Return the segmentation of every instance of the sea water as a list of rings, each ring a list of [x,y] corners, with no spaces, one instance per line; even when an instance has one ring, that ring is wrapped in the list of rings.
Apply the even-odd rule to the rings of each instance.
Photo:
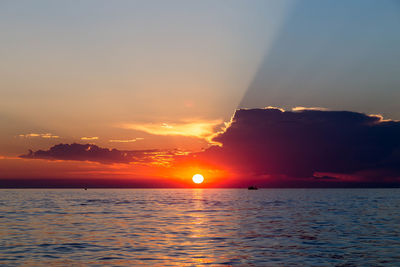
[[[0,193],[0,265],[11,266],[124,266],[146,265],[151,266],[194,266],[201,265],[222,266],[226,265],[241,266],[400,266],[400,189],[263,189],[250,191],[243,189],[87,189],[28,189],[14,190],[2,189]]]

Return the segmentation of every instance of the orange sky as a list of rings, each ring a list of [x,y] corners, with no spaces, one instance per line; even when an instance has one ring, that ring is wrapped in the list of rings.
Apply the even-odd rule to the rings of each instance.
[[[206,178],[204,186],[244,186],[239,181],[244,178],[248,184],[258,179],[237,170],[242,162],[229,162],[229,151],[213,160],[195,157],[196,153],[207,151],[216,144],[211,138],[227,126],[236,110],[240,108],[263,108],[276,105],[287,110],[301,111],[303,107],[315,107],[314,110],[347,110],[370,114],[381,114],[393,120],[400,119],[400,110],[398,105],[400,80],[398,73],[400,50],[398,7],[397,2],[367,0],[367,4],[360,5],[355,2],[333,2],[278,0],[230,1],[228,5],[222,1],[140,1],[108,2],[86,1],[78,4],[67,1],[55,5],[50,1],[37,3],[6,1],[0,2],[0,74],[0,179],[67,179],[131,179],[137,181],[148,180],[148,185],[162,181],[173,182],[170,186],[194,186],[190,179],[194,173],[202,173]],[[134,162],[100,163],[93,161],[58,160],[18,158],[30,150],[48,150],[57,144],[93,144],[101,148],[138,153],[143,157]],[[249,166],[255,161],[252,157],[242,158]],[[255,120],[248,128],[250,132],[261,121]],[[246,141],[239,138],[238,145],[246,146]],[[275,159],[269,158],[267,165]]]

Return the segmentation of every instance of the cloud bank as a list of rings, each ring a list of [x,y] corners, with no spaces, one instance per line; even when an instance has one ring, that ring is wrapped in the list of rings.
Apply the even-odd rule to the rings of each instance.
[[[128,163],[177,168],[189,168],[193,165],[204,164],[210,168],[222,169],[241,180],[239,184],[244,185],[249,182],[249,177],[258,177],[258,181],[277,182],[276,186],[318,186],[322,184],[345,183],[357,186],[363,183],[375,186],[400,186],[400,122],[385,120],[380,116],[347,111],[331,111],[303,108],[287,111],[276,108],[267,108],[263,109],[238,109],[224,130],[214,135],[211,142],[218,143],[201,152],[193,153],[184,153],[178,150],[165,151],[157,150],[139,150],[125,151],[114,149],[102,148],[92,144],[62,144],[56,145],[47,150],[32,151],[19,157],[33,159],[92,161],[103,163]],[[304,181],[297,184],[290,184],[294,181]]]

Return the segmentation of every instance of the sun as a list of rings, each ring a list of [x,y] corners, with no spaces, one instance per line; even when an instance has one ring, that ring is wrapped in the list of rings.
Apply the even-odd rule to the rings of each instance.
[[[193,182],[197,184],[201,184],[204,180],[204,177],[200,174],[195,174],[192,178]]]

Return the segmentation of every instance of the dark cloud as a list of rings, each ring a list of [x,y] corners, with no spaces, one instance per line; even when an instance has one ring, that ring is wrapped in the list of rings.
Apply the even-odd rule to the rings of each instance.
[[[291,177],[316,177],[320,180],[334,180],[335,174],[352,174],[360,172],[369,173],[374,173],[374,177],[380,179],[379,175],[400,177],[400,122],[382,120],[380,116],[370,116],[360,113],[344,111],[324,111],[316,110],[284,111],[277,109],[241,109],[236,111],[230,124],[225,131],[215,136],[213,140],[222,144],[222,147],[214,146],[204,152],[198,154],[197,157],[211,161],[218,161],[243,172],[258,175],[283,175]],[[328,175],[316,175],[316,173],[328,173]]]
[[[125,151],[114,149],[102,148],[92,144],[80,144],[75,143],[71,144],[59,144],[52,147],[48,150],[41,150],[35,151],[29,150],[28,154],[19,156],[22,158],[35,159],[65,160],[90,161],[104,163],[128,163],[133,162],[146,163],[160,161],[164,162],[174,155],[174,151],[146,150],[139,150]]]

